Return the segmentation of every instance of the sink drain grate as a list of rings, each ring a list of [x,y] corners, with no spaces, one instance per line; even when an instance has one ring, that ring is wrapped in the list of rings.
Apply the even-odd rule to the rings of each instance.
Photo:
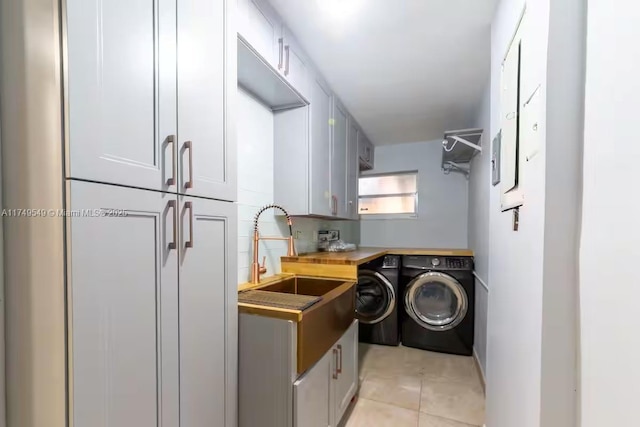
[[[322,299],[322,297],[283,293],[257,290],[249,290],[238,295],[238,301],[243,303],[267,306],[289,309],[296,310],[304,310],[313,305]]]

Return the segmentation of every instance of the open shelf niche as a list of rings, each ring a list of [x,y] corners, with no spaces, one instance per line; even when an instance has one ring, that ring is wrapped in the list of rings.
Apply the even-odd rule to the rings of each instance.
[[[484,130],[480,128],[458,130],[444,132],[441,168],[446,175],[453,171],[463,173],[468,179],[470,172],[470,162],[476,154],[482,151],[481,143],[483,131]]]

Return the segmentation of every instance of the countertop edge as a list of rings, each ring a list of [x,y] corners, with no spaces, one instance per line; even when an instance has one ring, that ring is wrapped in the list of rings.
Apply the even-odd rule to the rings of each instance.
[[[474,256],[473,251],[469,249],[422,248],[384,248],[364,247],[355,251],[347,252],[319,252],[293,257],[285,256],[281,258],[281,262],[317,264],[336,265],[360,265],[382,256],[387,255],[424,255],[447,256]],[[356,255],[361,252],[364,254],[359,258],[352,258]]]

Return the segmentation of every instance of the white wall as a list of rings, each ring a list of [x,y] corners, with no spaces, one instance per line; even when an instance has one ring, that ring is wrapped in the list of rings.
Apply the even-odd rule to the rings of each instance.
[[[441,158],[442,146],[440,141],[435,141],[390,145],[376,147],[375,160],[375,169],[366,173],[387,173],[418,170],[418,217],[414,219],[374,220],[363,218],[360,222],[361,246],[386,247],[467,248],[468,182],[462,174],[452,173],[446,176],[441,170]]]
[[[261,207],[274,202],[274,121],[272,112],[245,92],[239,88],[237,126],[238,144],[238,282],[243,283],[249,280],[253,252],[252,243],[254,217]],[[327,221],[309,218],[293,218],[294,232],[298,237],[295,242],[296,248],[299,253],[316,251],[316,232],[321,229],[340,229],[342,240],[358,243],[358,223],[347,221]],[[287,247],[285,242],[273,241],[261,241],[260,246],[260,263],[266,255],[267,276],[280,272],[280,257],[286,255]],[[277,215],[278,211],[270,210],[263,213],[260,218],[260,233],[265,236],[284,236],[289,233],[283,218]]]
[[[584,34],[580,26],[583,0],[571,0],[551,3],[547,0],[527,2],[521,78],[523,103],[539,85],[540,116],[538,132],[541,136],[538,155],[521,164],[521,184],[526,199],[520,210],[519,232],[512,229],[512,212],[500,213],[500,186],[490,188],[489,243],[489,281],[487,371],[487,425],[491,427],[573,427],[576,422],[576,277],[575,273],[577,232],[579,222],[580,136],[577,131],[581,123],[581,71],[584,65],[580,41]],[[491,116],[486,128],[490,129],[488,136],[492,139],[500,129],[500,90],[501,64],[515,31],[524,6],[523,0],[501,0],[492,24]]]
[[[640,339],[638,309],[640,298],[640,224],[640,202],[638,198],[638,163],[640,159],[640,145],[633,135],[637,132],[640,64],[637,42],[640,38],[640,7],[638,3],[594,0],[589,2],[588,22],[584,148],[584,174],[580,257],[581,351],[581,415],[583,427],[630,425],[638,423],[638,385],[640,381]]]
[[[487,127],[481,143],[484,150],[472,160],[469,187],[468,243],[474,254],[476,285],[474,348],[481,367],[486,376],[487,346],[487,331],[489,267],[489,230],[491,175],[491,142],[490,131]],[[491,99],[490,82],[487,82],[485,93],[478,107],[474,126],[483,128],[489,124],[490,117]]]
[[[523,165],[523,185],[526,201],[520,212],[520,229],[517,233],[512,230],[512,212],[500,213],[500,185],[491,188],[489,284],[491,290],[489,294],[487,382],[487,425],[491,427],[539,427],[540,425],[542,290],[544,219],[544,154],[540,154],[534,160]],[[493,138],[500,130],[500,92],[501,64],[516,29],[524,4],[523,0],[502,0],[498,7],[492,27],[491,78],[491,121],[489,137]],[[543,18],[537,19],[536,7],[543,7],[542,2],[530,2],[528,6],[528,27],[537,30],[525,32],[527,38],[538,37],[546,41],[548,21]],[[538,55],[536,59],[546,65],[546,55]],[[532,82],[522,82],[529,86]]]
[[[541,374],[541,426],[576,426],[578,417],[578,306],[579,285],[578,266],[579,238],[581,217],[582,153],[584,126],[584,84],[587,0],[550,1],[547,80],[545,208],[542,347]]]

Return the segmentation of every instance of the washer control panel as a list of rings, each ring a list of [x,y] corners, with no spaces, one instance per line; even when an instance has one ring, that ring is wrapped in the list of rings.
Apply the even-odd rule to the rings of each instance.
[[[382,267],[384,269],[396,269],[400,267],[400,257],[398,256],[388,255],[384,257]]]
[[[469,269],[470,267],[470,260],[467,258],[446,258],[446,264],[447,268],[452,269]]]
[[[417,256],[413,255],[411,256],[403,256],[402,261],[402,266],[405,268],[411,268],[423,270],[473,270],[473,257],[458,257],[424,256]]]

